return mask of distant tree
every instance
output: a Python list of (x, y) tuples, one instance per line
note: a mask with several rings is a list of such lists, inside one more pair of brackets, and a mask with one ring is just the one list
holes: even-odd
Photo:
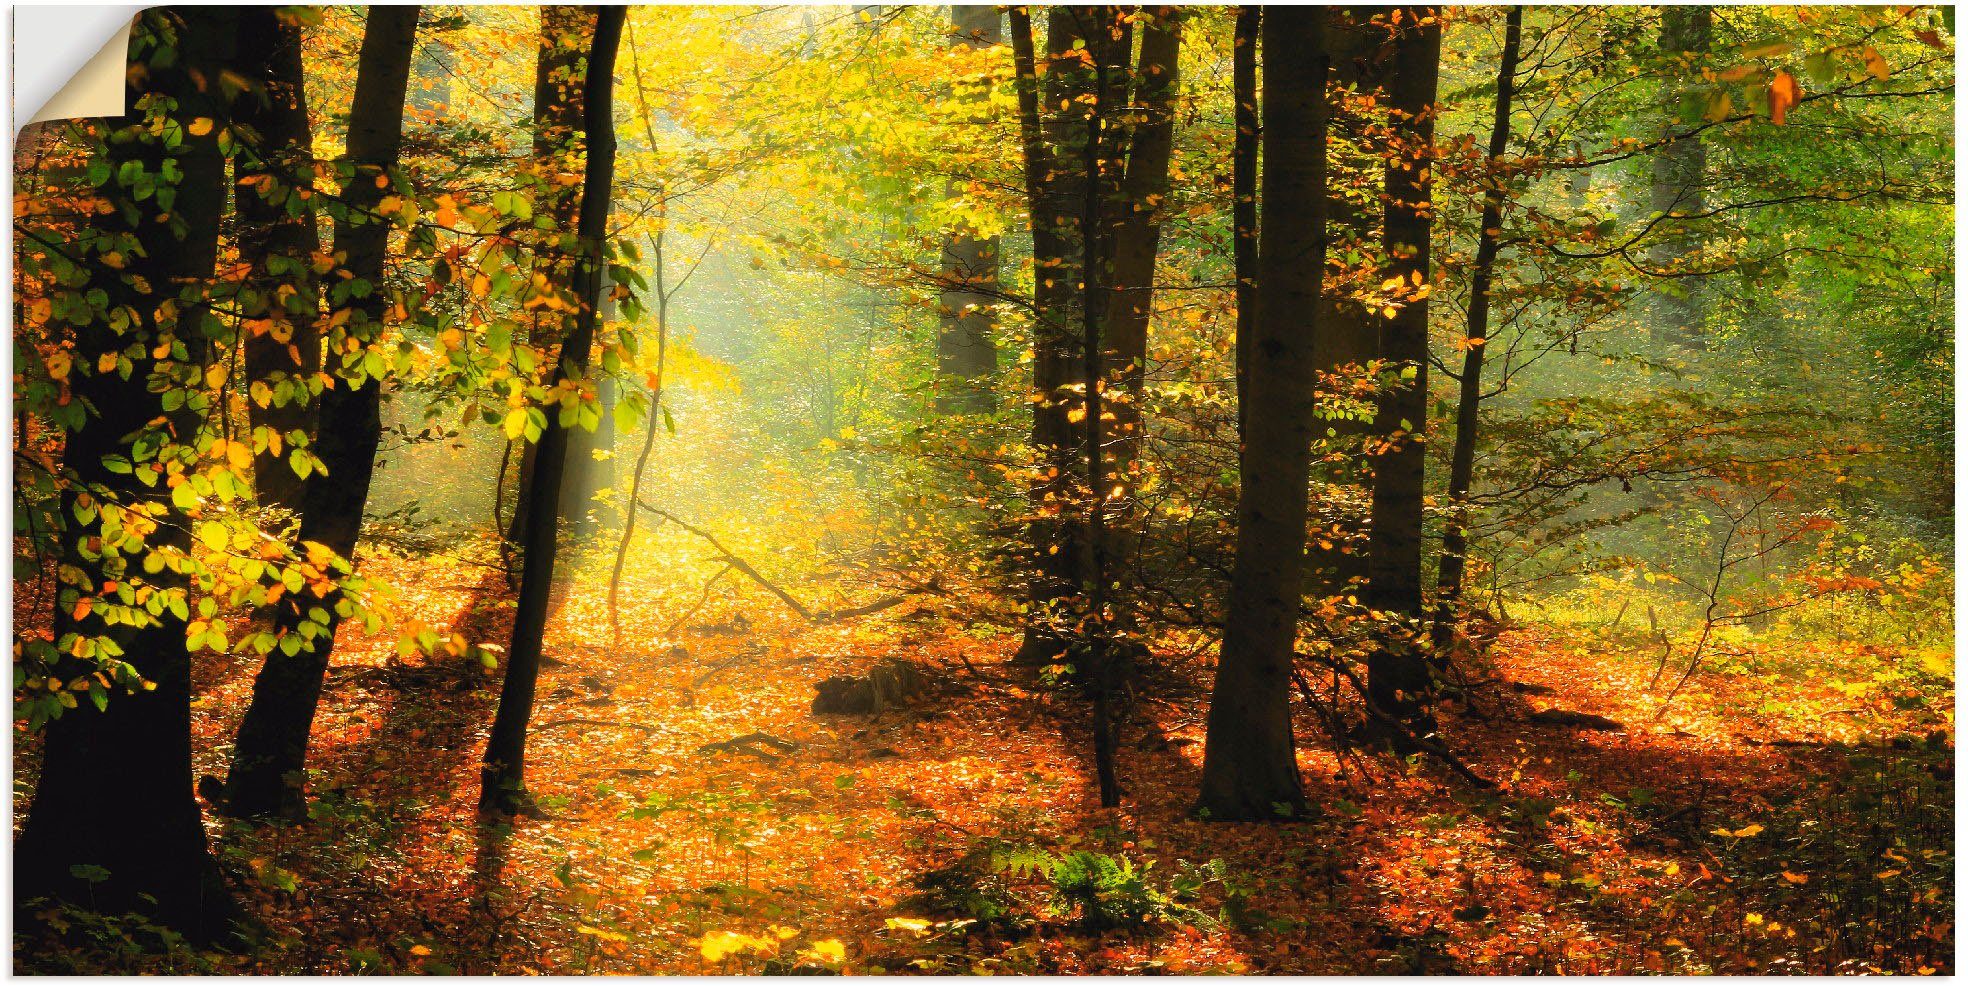
[[(997, 405), (990, 385), (998, 367), (993, 321), (999, 294), (1000, 242), (997, 236), (983, 236), (961, 225), (945, 233), (941, 259), (940, 325), (937, 354), (939, 378), (937, 408), (946, 413), (987, 413)], [(994, 5), (958, 5), (950, 6), (953, 44), (982, 49), (1003, 43), (1002, 15)], [(946, 184), (946, 195), (955, 200), (963, 196), (963, 183), (953, 177)]]
[[(1653, 213), (1670, 216), (1698, 215), (1706, 209), (1708, 150), (1700, 133), (1664, 142), (1652, 155), (1649, 206)], [(1650, 335), (1657, 351), (1675, 347), (1700, 348), (1707, 311), (1705, 278), (1696, 275), (1667, 278), (1656, 289)], [(1708, 5), (1661, 5), (1660, 50), (1669, 60), (1706, 54), (1710, 47), (1713, 29), (1713, 8)], [(1669, 234), (1657, 238), (1648, 248), (1648, 262), (1657, 270), (1679, 270), (1688, 255), (1701, 250), (1700, 224), (1668, 223)], [(1683, 64), (1668, 66), (1670, 82), (1663, 89), (1665, 133), (1673, 135), (1683, 95), (1700, 84), (1698, 76)]]
[(1263, 17), (1262, 218), (1246, 392), (1237, 521), (1236, 554), (1224, 620), (1224, 635), (1208, 716), (1204, 762), (1197, 810), (1211, 820), (1270, 820), (1301, 815), (1307, 807), (1296, 758), (1289, 703), (1304, 581), (1311, 450), (1317, 430), (1315, 341), (1326, 250), (1327, 187), (1326, 152), (1328, 58), (1324, 8), (1278, 5)]

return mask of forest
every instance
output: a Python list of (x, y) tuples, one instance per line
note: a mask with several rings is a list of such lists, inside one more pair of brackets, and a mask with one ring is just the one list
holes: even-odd
[(1952, 974), (1954, 970), (1954, 19), (1953, 6), (230, 6), (152, 7), (134, 18), (122, 116), (30, 124), (13, 150), (13, 971), (46, 974)]

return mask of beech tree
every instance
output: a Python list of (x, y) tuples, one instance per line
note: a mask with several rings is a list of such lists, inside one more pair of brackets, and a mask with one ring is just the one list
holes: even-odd
[[(1673, 274), (1656, 285), (1650, 332), (1655, 349), (1700, 348), (1706, 315), (1706, 279), (1699, 274), (1681, 270), (1701, 247), (1703, 225), (1668, 219), (1664, 231), (1648, 248), (1648, 262), (1658, 271)], [(1652, 154), (1649, 205), (1653, 212), (1668, 217), (1699, 215), (1706, 209), (1707, 148), (1699, 133), (1666, 142)], [(1708, 52), (1713, 32), (1713, 7), (1697, 4), (1660, 6), (1659, 46), (1664, 59), (1673, 60)], [(1683, 113), (1684, 96), (1698, 89), (1670, 60), (1669, 81), (1662, 89), (1666, 134), (1672, 135)]]
[(213, 313), (219, 225), (226, 199), (225, 159), (217, 141), (232, 112), (230, 94), (216, 84), (223, 72), (241, 73), (237, 8), (187, 7), (146, 10), (134, 21), (124, 115), (94, 123), (95, 195), (106, 205), (77, 243), (60, 246), (99, 303), (66, 308), (73, 355), (60, 369), (84, 415), (69, 434), (59, 465), (73, 479), (62, 495), (61, 584), (52, 635), (63, 655), (51, 670), (68, 692), (89, 697), (46, 723), (41, 766), (23, 831), (14, 846), (16, 901), (51, 897), (109, 913), (138, 912), (200, 941), (225, 935), (237, 908), (209, 850), (192, 778), (189, 612), (195, 500), (173, 494), (175, 487), (136, 478), (193, 462), (204, 402), (187, 400), (186, 386), (201, 387), (228, 329)]
[[(571, 424), (565, 420), (543, 432), (537, 447), (535, 478), (524, 493), (523, 568), (507, 666), (481, 773), (481, 811), (509, 815), (529, 807), (524, 781), (526, 738), (535, 694), (556, 561), (561, 479), (566, 466)], [(561, 345), (552, 378), (552, 389), (585, 376), (607, 285), (607, 234), (616, 147), (612, 100), (614, 67), (626, 9), (605, 6), (598, 10), (583, 89), (582, 142), (585, 157), (579, 213), (574, 289), (579, 303), (572, 330)]]
[[(988, 413), (997, 403), (991, 389), (997, 369), (997, 350), (994, 335), (994, 312), (1000, 296), (1001, 245), (997, 236), (983, 235), (960, 225), (945, 234), (940, 262), (943, 286), (939, 295), (938, 374), (941, 379), (937, 398), (938, 408), (947, 413)], [(1002, 15), (995, 5), (951, 5), (952, 43), (976, 49), (1003, 43)], [(954, 176), (946, 184), (946, 193), (951, 199), (961, 198), (963, 183)]]
[(1382, 632), (1368, 661), (1369, 699), (1385, 713), (1414, 720), (1431, 689), (1431, 665), (1423, 640), (1414, 633), (1423, 611), (1421, 559), (1425, 487), (1429, 297), (1433, 289), (1430, 262), (1435, 117), (1442, 30), (1434, 7), (1397, 7), (1388, 12), (1392, 69), (1386, 92), (1394, 139), (1385, 164), (1384, 269), (1397, 309), (1381, 320), (1380, 345), (1384, 366), (1373, 429), (1379, 446), (1374, 457), (1367, 604), (1393, 620)]
[(247, 410), (254, 437), (253, 484), (259, 505), (298, 513), (305, 481), (286, 450), (308, 446), (314, 433), (314, 379), (321, 367), (319, 288), (312, 265), (320, 248), (312, 132), (303, 76), (300, 23), (271, 5), (241, 8), (241, 51), (250, 59), (253, 91), (243, 98), (235, 119), (241, 149), (235, 158), (235, 200), (239, 256), (251, 266), (251, 279), (239, 296), (241, 317), (247, 320), (244, 344), (244, 369), (255, 390)]
[(1453, 444), (1446, 490), (1449, 512), (1443, 527), (1443, 540), (1437, 574), (1437, 607), (1432, 644), (1439, 650), (1449, 645), (1467, 566), (1469, 506), (1482, 397), (1482, 374), (1489, 337), (1494, 268), (1501, 247), (1503, 212), (1508, 198), (1507, 175), (1502, 166), (1510, 145), (1512, 108), (1521, 48), (1523, 9), (1521, 5), (1509, 8), (1499, 62), (1491, 129), (1486, 151), (1483, 201), (1475, 255), (1472, 264), (1464, 331), (1466, 346), (1457, 382), (1458, 396)]
[[(309, 478), (302, 497), (299, 540), (326, 548), (320, 568), (339, 563), (352, 571), (382, 433), (381, 406), (383, 381), (367, 367), (365, 346), (382, 331), (388, 298), (380, 289), (390, 227), (376, 212), (389, 191), (401, 144), (403, 112), (419, 6), (377, 6), (369, 9), (360, 55), (345, 158), (337, 164), (344, 187), (334, 222), (334, 251), (338, 266), (326, 292), (330, 321), (344, 325), (330, 341), (340, 353), (336, 382), (319, 395), (319, 419), (332, 425), (322, 428), (315, 448), (324, 471)], [(292, 593), (276, 609), (278, 648), (268, 653), (238, 733), (223, 795), (227, 813), (244, 817), (303, 815), (305, 763), (310, 731), (338, 626), (349, 610), (346, 601), (335, 591), (315, 601)]]
[(1236, 554), (1224, 619), (1223, 641), (1210, 702), (1198, 812), (1213, 821), (1270, 820), (1299, 816), (1308, 808), (1296, 760), (1290, 697), (1306, 565), (1306, 528), (1312, 447), (1317, 433), (1315, 341), (1327, 242), (1326, 140), (1329, 57), (1325, 43), (1326, 11), (1316, 7), (1272, 7), (1262, 22), (1263, 73), (1261, 202), (1253, 337), (1249, 340), (1243, 440), (1239, 460), (1243, 480), (1238, 497)]

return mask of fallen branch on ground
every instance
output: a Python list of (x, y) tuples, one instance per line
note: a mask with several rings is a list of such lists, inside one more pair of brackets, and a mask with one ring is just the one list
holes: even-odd
[[(669, 521), (709, 543), (726, 565), (746, 576), (773, 595), (807, 622), (821, 625), (879, 612), (907, 602), (910, 594), (893, 595), (862, 606), (814, 612), (785, 590), (766, 578), (747, 562), (729, 549), (713, 534), (687, 522), (669, 512), (638, 500), (637, 506)], [(921, 591), (928, 592), (939, 591), (933, 581)]]
[(1476, 773), (1451, 751), (1441, 744), (1425, 737), (1416, 735), (1403, 721), (1382, 709), (1370, 699), (1368, 689), (1353, 670), (1338, 661), (1300, 652), (1301, 656), (1317, 661), (1344, 677), (1354, 686), (1368, 712), (1382, 725), (1393, 730), (1423, 752), (1430, 754), (1456, 774), (1475, 786), (1487, 789), (1497, 787), (1495, 782)]

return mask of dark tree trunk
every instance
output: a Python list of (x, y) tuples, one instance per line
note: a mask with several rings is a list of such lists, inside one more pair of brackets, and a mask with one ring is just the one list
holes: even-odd
[(1120, 386), (1111, 388), (1112, 474), (1115, 483), (1132, 490), (1144, 423), (1140, 401), (1145, 380), (1148, 335), (1161, 222), (1169, 191), (1175, 126), (1174, 101), (1179, 91), (1180, 9), (1158, 6), (1143, 30), (1130, 113), (1137, 121), (1126, 138), (1126, 161), (1118, 201), (1113, 209), (1111, 261), (1103, 281), (1110, 295), (1103, 332), (1111, 374)]
[(1324, 42), (1326, 14), (1316, 6), (1279, 6), (1267, 11), (1262, 25), (1264, 58), (1262, 221), (1247, 390), (1239, 399), (1248, 404), (1240, 462), (1237, 548), (1225, 618), (1224, 637), (1210, 706), (1198, 812), (1213, 820), (1271, 820), (1299, 815), (1307, 807), (1296, 759), (1289, 701), (1304, 576), (1311, 450), (1317, 429), (1314, 348), (1326, 246), (1326, 150), (1328, 57)]
[[(283, 639), (261, 670), (239, 732), (225, 789), (225, 810), (236, 817), (303, 816), (303, 781), (310, 730), (345, 601), (334, 594), (309, 604), (292, 597), (278, 610), (276, 632)], [(381, 286), (389, 225), (367, 218), (387, 193), (374, 179), (394, 172), (401, 143), (403, 111), (419, 6), (377, 6), (370, 7), (359, 59), (347, 141), (347, 163), (354, 168), (335, 217), (334, 242), (343, 275)], [(353, 566), (382, 429), (380, 380), (358, 376), (362, 350), (346, 356), (332, 388), (323, 391), (319, 404), (322, 426), (315, 450), (326, 471), (309, 478), (303, 494), (300, 540), (319, 542)], [(346, 297), (348, 337), (370, 344), (382, 330), (388, 295), (376, 289), (363, 298)]]
[[(998, 364), (993, 332), (993, 310), (999, 291), (1000, 244), (997, 236), (980, 236), (961, 226), (946, 233), (941, 260), (943, 287), (939, 296), (941, 328), (938, 338), (938, 410), (942, 413), (989, 413), (997, 404), (991, 386)], [(1001, 16), (994, 5), (951, 5), (951, 25), (956, 43), (977, 49), (1002, 43)], [(961, 198), (964, 184), (952, 178), (945, 192), (952, 199)]]
[[(1659, 149), (1652, 160), (1650, 199), (1651, 212), (1671, 215), (1697, 214), (1706, 208), (1705, 180), (1707, 149), (1700, 135), (1672, 141)], [(1701, 347), (1706, 314), (1705, 279), (1695, 275), (1667, 278), (1656, 291), (1650, 338), (1658, 352), (1674, 347), (1693, 349)], [(1713, 9), (1705, 5), (1662, 5), (1661, 48), (1666, 56), (1708, 52), (1711, 42)], [(1649, 248), (1649, 263), (1657, 269), (1673, 269), (1702, 248), (1700, 232), (1675, 226)], [(1677, 102), (1692, 83), (1678, 81), (1665, 88), (1668, 128), (1672, 128)], [(1687, 73), (1670, 69), (1677, 81)]]
[(1481, 403), (1481, 381), (1489, 323), (1494, 266), (1499, 251), (1507, 178), (1499, 166), (1509, 146), (1512, 105), (1521, 40), (1522, 6), (1513, 6), (1507, 15), (1499, 67), (1491, 133), (1487, 151), (1486, 187), (1473, 266), (1465, 330), (1466, 344), (1459, 384), (1459, 399), (1447, 492), (1449, 512), (1444, 528), (1437, 583), (1438, 593), (1435, 643), (1438, 649), (1447, 644), (1453, 632), (1466, 567), (1469, 494), (1471, 488)]
[(1236, 133), (1233, 145), (1233, 253), (1236, 282), (1235, 369), (1238, 395), (1237, 416), (1239, 435), (1244, 431), (1247, 402), (1242, 399), (1248, 386), (1249, 342), (1254, 331), (1258, 226), (1257, 195), (1259, 135), (1257, 81), (1258, 36), (1262, 17), (1261, 5), (1240, 6), (1234, 30), (1232, 84)]
[(312, 136), (304, 90), (300, 27), (270, 6), (241, 6), (241, 51), (251, 62), (249, 76), (255, 90), (242, 97), (235, 123), (248, 132), (235, 159), (235, 203), (240, 258), (251, 268), (241, 313), (245, 371), (250, 382), (249, 423), (256, 433), (264, 429), (275, 435), (254, 458), (254, 486), (259, 505), (298, 513), (305, 481), (286, 459), (297, 434), (311, 441), (314, 431), (314, 402), (305, 387), (321, 366), (321, 342), (317, 325), (321, 301), (311, 262), (321, 243), (316, 223)]
[[(534, 699), (556, 560), (560, 486), (568, 451), (568, 429), (556, 425), (548, 428), (537, 445), (536, 480), (525, 492), (524, 564), (505, 677), (481, 776), (481, 811), (509, 813), (525, 807), (524, 760), (528, 727)], [(576, 285), (580, 309), (555, 365), (553, 384), (582, 376), (586, 371), (605, 285), (605, 250), (616, 146), (612, 117), (613, 74), (627, 8), (602, 6), (598, 11), (584, 88), (583, 113), (586, 158), (579, 213)]]
[[(1368, 606), (1410, 620), (1422, 616), (1422, 540), (1427, 403), (1428, 301), (1418, 291), (1429, 286), (1434, 117), (1442, 32), (1431, 8), (1394, 8), (1403, 13), (1393, 41), (1393, 73), (1387, 88), (1395, 147), (1385, 171), (1384, 244), (1387, 276), (1402, 278), (1406, 298), (1392, 318), (1382, 318), (1381, 348), (1391, 379), (1382, 386), (1374, 430), (1382, 448), (1374, 461)], [(1369, 696), (1380, 709), (1406, 719), (1418, 713), (1429, 691), (1432, 676), (1425, 648), (1402, 629), (1388, 634), (1369, 657)]]
[[(131, 46), (133, 61), (150, 70), (132, 75), (126, 104), (136, 108), (153, 93), (173, 98), (184, 142), (170, 153), (150, 132), (141, 109), (100, 124), (119, 133), (105, 151), (114, 171), (130, 162), (155, 175), (172, 159), (180, 171), (171, 214), (140, 206), (106, 212), (96, 219), (105, 233), (122, 238), (126, 269), (93, 264), (90, 279), (117, 305), (134, 311), (133, 325), (115, 332), (100, 318), (73, 327), (76, 348), (74, 393), (95, 415), (67, 439), (62, 463), (78, 484), (63, 494), (63, 514), (71, 526), (62, 540), (61, 562), (91, 598), (108, 581), (135, 581), (163, 593), (188, 593), (190, 577), (171, 568), (141, 576), (143, 553), (189, 554), (191, 522), (162, 485), (146, 486), (105, 466), (105, 455), (131, 457), (133, 440), (186, 450), (202, 424), (199, 410), (166, 407), (158, 392), (143, 385), (154, 373), (187, 369), (147, 355), (167, 333), (183, 345), (191, 374), (202, 373), (212, 347), (200, 322), (216, 265), (219, 226), (226, 199), (224, 160), (216, 141), (230, 110), (218, 87), (199, 84), (237, 71), (237, 8), (155, 8), (139, 15)], [(14, 848), (16, 902), (46, 896), (112, 915), (138, 911), (201, 942), (225, 935), (236, 909), (211, 855), (193, 789), (190, 719), (190, 662), (185, 620), (166, 609), (142, 627), (106, 623), (107, 604), (76, 615), (77, 592), (66, 588), (59, 596), (52, 631), (57, 642), (72, 635), (113, 641), (150, 690), (116, 691), (101, 710), (86, 701), (47, 724), (42, 765), (23, 832)], [(98, 501), (152, 511), (159, 524), (134, 555), (89, 546), (102, 529), (76, 521), (76, 504), (85, 489)], [(129, 378), (94, 371), (100, 353), (140, 350)], [(161, 323), (160, 302), (181, 296), (190, 300), (175, 323)], [(73, 658), (64, 678), (95, 673), (97, 662)], [(190, 124), (199, 117), (219, 122), (200, 135)], [(155, 56), (163, 43), (177, 48), (169, 62)]]
[[(540, 34), (535, 76), (533, 153), (536, 193), (535, 215), (551, 216), (552, 227), (536, 245), (540, 268), (554, 287), (569, 284), (574, 270), (577, 234), (574, 228), (579, 199), (564, 179), (581, 171), (579, 130), (583, 116), (583, 59), (588, 28), (593, 22), (592, 9), (574, 5), (545, 5), (539, 8)], [(537, 467), (538, 445), (524, 442), (516, 458), (518, 465), (514, 513), (505, 531), (508, 544), (514, 548), (523, 544), (530, 490)], [(569, 321), (557, 312), (538, 312), (533, 319), (528, 340), (549, 350), (561, 343)]]
[[(1360, 187), (1379, 184), (1380, 155), (1373, 132), (1378, 113), (1361, 101), (1340, 98), (1332, 107), (1327, 196), (1328, 219), (1335, 237), (1327, 250), (1341, 279), (1321, 297), (1314, 349), (1321, 398), (1321, 430), (1332, 444), (1331, 458), (1316, 468), (1325, 492), (1316, 502), (1314, 524), (1319, 529), (1309, 550), (1309, 591), (1327, 597), (1358, 591), (1368, 576), (1370, 546), (1363, 534), (1368, 527), (1372, 458), (1368, 451), (1373, 412), (1363, 396), (1367, 365), (1382, 356), (1379, 348), (1380, 316), (1355, 297), (1363, 272), (1371, 272), (1376, 255), (1379, 211), (1364, 204), (1374, 197)], [(1326, 44), (1336, 90), (1368, 97), (1376, 97), (1386, 80), (1389, 55), (1385, 22), (1389, 7), (1328, 7)]]
[(1029, 12), (1013, 7), (1015, 56), (1020, 62), (1021, 114), (1034, 249), (1034, 366), (1032, 443), (1040, 459), (1031, 495), (1034, 516), (1029, 528), (1034, 558), (1028, 592), (1027, 629), (1017, 660), (1042, 664), (1062, 659), (1068, 647), (1061, 604), (1073, 594), (1081, 565), (1076, 525), (1069, 520), (1079, 444), (1070, 418), (1080, 405), (1079, 340), (1085, 255), (1082, 205), (1090, 179), (1085, 166), (1085, 106), (1092, 98), (1095, 72), (1082, 54), (1094, 44), (1089, 31), (1100, 19), (1095, 8), (1047, 7), (1047, 56), (1041, 109)]

